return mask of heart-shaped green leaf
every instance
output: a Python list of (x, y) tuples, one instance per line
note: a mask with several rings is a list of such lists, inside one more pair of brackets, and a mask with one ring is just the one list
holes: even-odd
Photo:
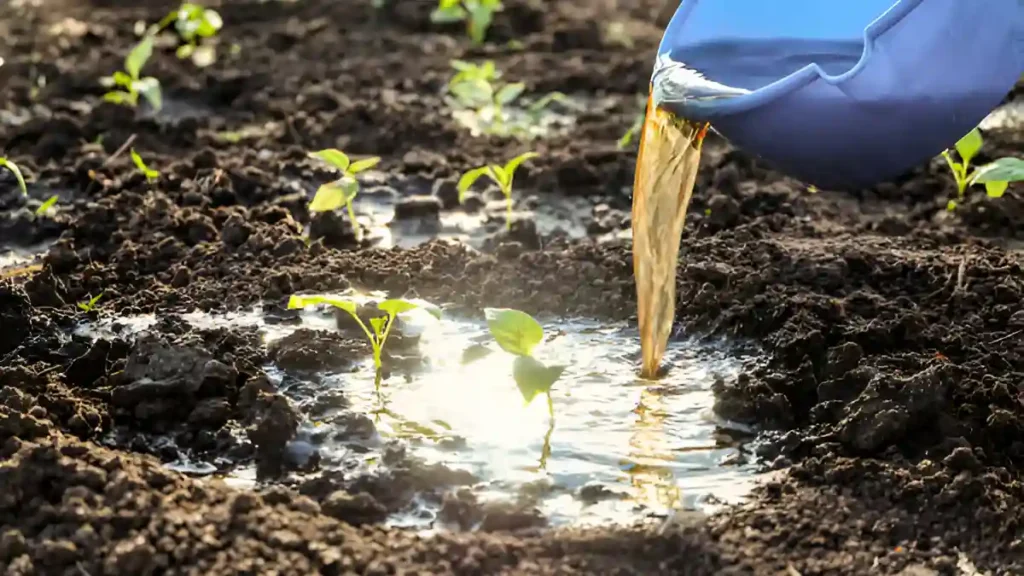
[(310, 153), (309, 156), (323, 161), (341, 171), (346, 172), (350, 165), (350, 160), (348, 156), (341, 151), (336, 149), (325, 149), (316, 152)]
[(486, 308), (485, 315), (489, 330), (501, 348), (507, 352), (521, 356), (530, 356), (533, 350), (543, 339), (544, 334), (542, 326), (530, 315), (518, 310), (503, 308)]
[(513, 366), (513, 377), (527, 405), (538, 395), (549, 392), (554, 384), (565, 371), (566, 366), (546, 366), (541, 362), (529, 356), (520, 356), (515, 359)]

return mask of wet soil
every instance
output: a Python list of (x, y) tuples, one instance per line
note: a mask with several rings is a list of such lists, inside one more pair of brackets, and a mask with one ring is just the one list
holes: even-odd
[[(508, 1), (483, 49), (429, 22), (430, 1), (388, 2), (378, 11), (368, 1), (224, 2), (219, 62), (201, 71), (160, 48), (145, 71), (161, 79), (168, 105), (158, 116), (102, 103), (98, 79), (116, 70), (132, 44), (135, 20), (157, 21), (173, 6), (164, 2), (9, 2), (0, 19), (0, 148), (30, 174), (30, 199), (22, 199), (7, 172), (0, 172), (0, 242), (6, 249), (51, 242), (38, 269), (5, 270), (0, 286), (0, 565), (7, 574), (308, 573), (611, 574), (961, 574), (970, 563), (994, 574), (1024, 573), (1024, 195), (1016, 188), (997, 201), (974, 193), (952, 214), (944, 209), (954, 187), (940, 160), (870, 191), (813, 193), (715, 138), (709, 141), (685, 234), (677, 320), (688, 333), (730, 338), (762, 348), (769, 362), (715, 388), (719, 415), (763, 429), (762, 457), (781, 475), (755, 491), (749, 503), (709, 518), (681, 515), (666, 526), (546, 531), (530, 510), (487, 510), (457, 492), (470, 479), (392, 451), (393, 473), (360, 483), (335, 479), (249, 491), (163, 469), (184, 450), (236, 461), (253, 458), (267, 477), (303, 464), (287, 449), (303, 416), (260, 370), (269, 353), (307, 367), (366, 352), (343, 334), (267, 352), (251, 330), (191, 328), (180, 314), (263, 306), (269, 318), (291, 321), (282, 305), (291, 292), (356, 287), (425, 298), (467, 312), (494, 304), (540, 313), (629, 320), (635, 307), (629, 241), (594, 242), (540, 234), (529, 216), (477, 249), (438, 240), (412, 249), (380, 249), (358, 242), (344, 217), (308, 217), (307, 196), (329, 177), (304, 152), (330, 146), (383, 158), (381, 172), (421, 183), (380, 192), (416, 201), (402, 212), (429, 218), (452, 206), (451, 187), (462, 170), (534, 148), (542, 154), (516, 177), (522, 195), (555, 194), (589, 201), (595, 235), (626, 229), (635, 152), (615, 145), (635, 117), (664, 19), (662, 2)], [(574, 131), (534, 142), (472, 138), (446, 113), (441, 96), (451, 60), (487, 57), (533, 92), (599, 95), (616, 103), (610, 110), (578, 116)], [(454, 525), (483, 523), (487, 531), (446, 532), (433, 541), (379, 524), (389, 508), (424, 486), (443, 492)], [(155, 312), (156, 336), (111, 334), (94, 341), (71, 331), (82, 319)], [(118, 150), (128, 139), (160, 176), (150, 184)], [(1020, 150), (1018, 136), (992, 134), (981, 161)], [(57, 208), (37, 217), (33, 209), (56, 193)], [(103, 293), (91, 313), (75, 305)], [(222, 135), (262, 127), (238, 142)], [(174, 444), (156, 446), (151, 434), (171, 435)], [(629, 41), (603, 27), (621, 22)], [(366, 434), (368, 423), (353, 421), (350, 434)]]

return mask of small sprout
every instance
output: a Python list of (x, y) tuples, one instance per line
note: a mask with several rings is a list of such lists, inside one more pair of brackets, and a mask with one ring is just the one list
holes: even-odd
[(503, 167), (498, 165), (488, 165), (467, 171), (460, 179), (457, 185), (460, 204), (463, 200), (466, 192), (481, 176), (487, 176), (499, 186), (506, 199), (507, 216), (506, 221), (506, 228), (511, 230), (513, 208), (512, 189), (515, 172), (522, 163), (539, 155), (533, 152), (527, 152), (508, 161)]
[(565, 371), (566, 366), (547, 366), (533, 356), (533, 351), (544, 338), (543, 328), (533, 317), (522, 311), (504, 308), (486, 308), (485, 312), (488, 328), (498, 345), (507, 352), (516, 356), (513, 366), (513, 377), (527, 405), (540, 394), (545, 394), (548, 402), (549, 414), (553, 424), (554, 412), (551, 390), (553, 386)]
[(500, 0), (439, 0), (438, 7), (431, 13), (431, 21), (437, 23), (466, 22), (467, 32), (473, 43), (479, 45), (484, 42), (487, 32), (493, 20), (494, 13), (504, 10)]
[(153, 77), (140, 77), (142, 69), (152, 55), (154, 40), (153, 34), (146, 34), (140, 42), (134, 47), (125, 60), (124, 70), (116, 72), (104, 80), (107, 85), (121, 88), (107, 92), (104, 96), (104, 100), (113, 103), (133, 107), (137, 107), (140, 95), (147, 100), (155, 111), (159, 111), (162, 107), (162, 95), (159, 81)]
[[(955, 144), (954, 148), (960, 158), (960, 162), (953, 160), (950, 150), (943, 151), (942, 156), (952, 172), (957, 185), (958, 199), (962, 201), (968, 188), (976, 184), (984, 184), (988, 196), (994, 198), (1002, 197), (1010, 183), (1024, 181), (1024, 160), (1019, 158), (1005, 157), (971, 170), (971, 162), (982, 148), (984, 142), (979, 130), (975, 128)], [(954, 200), (947, 203), (947, 210), (953, 211), (958, 204)]]
[(382, 366), (382, 352), (392, 328), (396, 317), (400, 314), (421, 308), (439, 320), (441, 316), (441, 311), (437, 306), (421, 300), (389, 299), (378, 303), (377, 308), (385, 313), (387, 317), (378, 317), (369, 319), (370, 326), (366, 325), (358, 316), (358, 306), (356, 302), (346, 298), (328, 295), (292, 295), (289, 300), (288, 309), (298, 309), (313, 305), (326, 304), (336, 307), (350, 314), (362, 329), (372, 346), (374, 365), (379, 373)]
[(130, 155), (135, 165), (142, 174), (146, 177), (147, 181), (151, 182), (155, 180), (159, 177), (159, 172), (151, 169), (147, 166), (139, 154), (132, 148), (130, 151)]
[(90, 298), (87, 302), (81, 302), (77, 303), (78, 308), (86, 313), (90, 312), (97, 306), (98, 301), (102, 298), (103, 294), (102, 292), (95, 296)]
[(56, 204), (59, 199), (57, 195), (53, 195), (40, 205), (35, 211), (35, 215), (41, 215), (47, 212)]
[(185, 44), (181, 45), (176, 52), (179, 59), (191, 58), (194, 64), (199, 67), (204, 67), (213, 63), (216, 58), (215, 49), (210, 45), (199, 45), (200, 40), (216, 36), (223, 26), (223, 20), (217, 11), (205, 8), (199, 4), (185, 2), (177, 9), (171, 12), (158, 24), (157, 28), (162, 29), (173, 24), (179, 36)]
[(309, 210), (315, 212), (329, 212), (345, 206), (350, 220), (357, 237), (361, 237), (361, 229), (356, 219), (353, 202), (359, 190), (359, 185), (355, 175), (371, 168), (380, 162), (380, 157), (372, 157), (352, 162), (346, 154), (336, 149), (325, 149), (308, 155), (312, 158), (318, 159), (337, 169), (343, 175), (340, 179), (320, 186), (309, 206)]
[(19, 167), (12, 161), (4, 157), (0, 157), (0, 168), (5, 168), (14, 174), (20, 189), (23, 195), (27, 195), (27, 187), (22, 173)]
[(475, 64), (460, 60), (452, 60), (451, 64), (455, 71), (447, 86), (450, 97), (446, 100), (454, 110), (454, 117), (477, 133), (523, 136), (530, 136), (529, 126), (540, 123), (540, 116), (544, 109), (555, 102), (568, 106), (574, 106), (567, 96), (559, 92), (552, 92), (537, 100), (526, 108), (527, 117), (509, 126), (506, 109), (522, 96), (527, 86), (523, 82), (500, 82), (502, 74), (490, 60)]

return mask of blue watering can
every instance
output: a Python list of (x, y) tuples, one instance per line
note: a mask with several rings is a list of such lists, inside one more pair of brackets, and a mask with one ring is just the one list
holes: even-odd
[(896, 177), (936, 155), (970, 131), (1003, 100), (1024, 71), (1024, 0), (682, 0), (664, 35), (657, 56), (639, 152), (633, 202), (634, 269), (638, 288), (638, 315), (643, 353), (642, 375), (654, 377), (663, 354), (674, 316), (675, 274), (681, 233), (697, 170), (702, 140), (709, 126), (742, 149), (759, 156), (783, 172), (825, 189), (863, 188)]

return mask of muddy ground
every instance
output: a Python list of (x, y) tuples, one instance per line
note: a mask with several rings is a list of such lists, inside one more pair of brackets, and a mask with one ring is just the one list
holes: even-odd
[[(334, 145), (356, 155), (381, 155), (385, 182), (369, 192), (397, 198), (418, 218), (453, 210), (452, 184), (462, 170), (523, 152), (528, 145), (512, 140), (472, 138), (448, 116), (440, 96), (452, 58), (490, 58), (535, 94), (553, 90), (610, 99), (610, 110), (580, 115), (573, 132), (534, 143), (541, 156), (516, 177), (523, 198), (540, 192), (586, 199), (594, 206), (589, 229), (595, 235), (626, 229), (635, 152), (615, 145), (634, 119), (660, 33), (659, 2), (507, 1), (485, 48), (473, 48), (459, 31), (430, 25), (428, 0), (394, 1), (377, 11), (368, 0), (224, 1), (220, 61), (201, 71), (160, 48), (145, 71), (161, 80), (169, 104), (156, 118), (102, 102), (98, 79), (116, 70), (133, 43), (135, 21), (155, 22), (173, 7), (167, 2), (7, 0), (0, 17), (0, 148), (30, 173), (30, 200), (22, 199), (8, 173), (0, 173), (0, 245), (29, 247), (54, 240), (36, 268), (0, 279), (0, 564), (5, 574), (498, 574), (966, 574), (965, 561), (993, 574), (1024, 574), (1024, 196), (1018, 188), (996, 201), (976, 193), (951, 215), (944, 209), (954, 185), (939, 161), (888, 184), (857, 193), (812, 192), (712, 138), (685, 233), (678, 322), (689, 332), (761, 345), (769, 362), (716, 389), (719, 414), (765, 429), (761, 457), (782, 475), (757, 490), (748, 504), (707, 519), (685, 516), (664, 533), (654, 525), (627, 529), (543, 530), (515, 513), (482, 510), (449, 494), (453, 516), (491, 517), (486, 531), (454, 531), (431, 542), (378, 523), (412, 488), (454, 492), (465, 478), (394, 455), (398, 470), (387, 483), (356, 487), (331, 481), (250, 492), (168, 471), (160, 466), (181, 448), (257, 461), (268, 476), (290, 465), (281, 452), (301, 417), (259, 371), (268, 353), (317, 366), (360, 351), (342, 338), (270, 353), (245, 329), (190, 330), (177, 315), (193, 310), (229, 310), (264, 303), (269, 315), (288, 322), (281, 305), (292, 291), (361, 287), (417, 296), (469, 311), (491, 304), (542, 313), (629, 319), (635, 307), (629, 244), (538, 235), (527, 212), (511, 234), (491, 235), (482, 251), (436, 241), (407, 251), (361, 246), (343, 217), (317, 217), (305, 242), (306, 199), (327, 176), (304, 152)], [(157, 312), (160, 336), (139, 340), (109, 336), (94, 343), (69, 332), (82, 318)], [(125, 440), (112, 450), (95, 444), (114, 430), (173, 433), (178, 449)], [(124, 154), (108, 159), (127, 139), (162, 176), (149, 184)], [(986, 158), (1021, 151), (1020, 132), (990, 133)], [(261, 134), (227, 142), (221, 134), (271, 122)], [(32, 210), (53, 193), (61, 198), (53, 211), (35, 217)], [(75, 305), (101, 292), (104, 296), (88, 315)], [(629, 40), (602, 27), (620, 21)]]

